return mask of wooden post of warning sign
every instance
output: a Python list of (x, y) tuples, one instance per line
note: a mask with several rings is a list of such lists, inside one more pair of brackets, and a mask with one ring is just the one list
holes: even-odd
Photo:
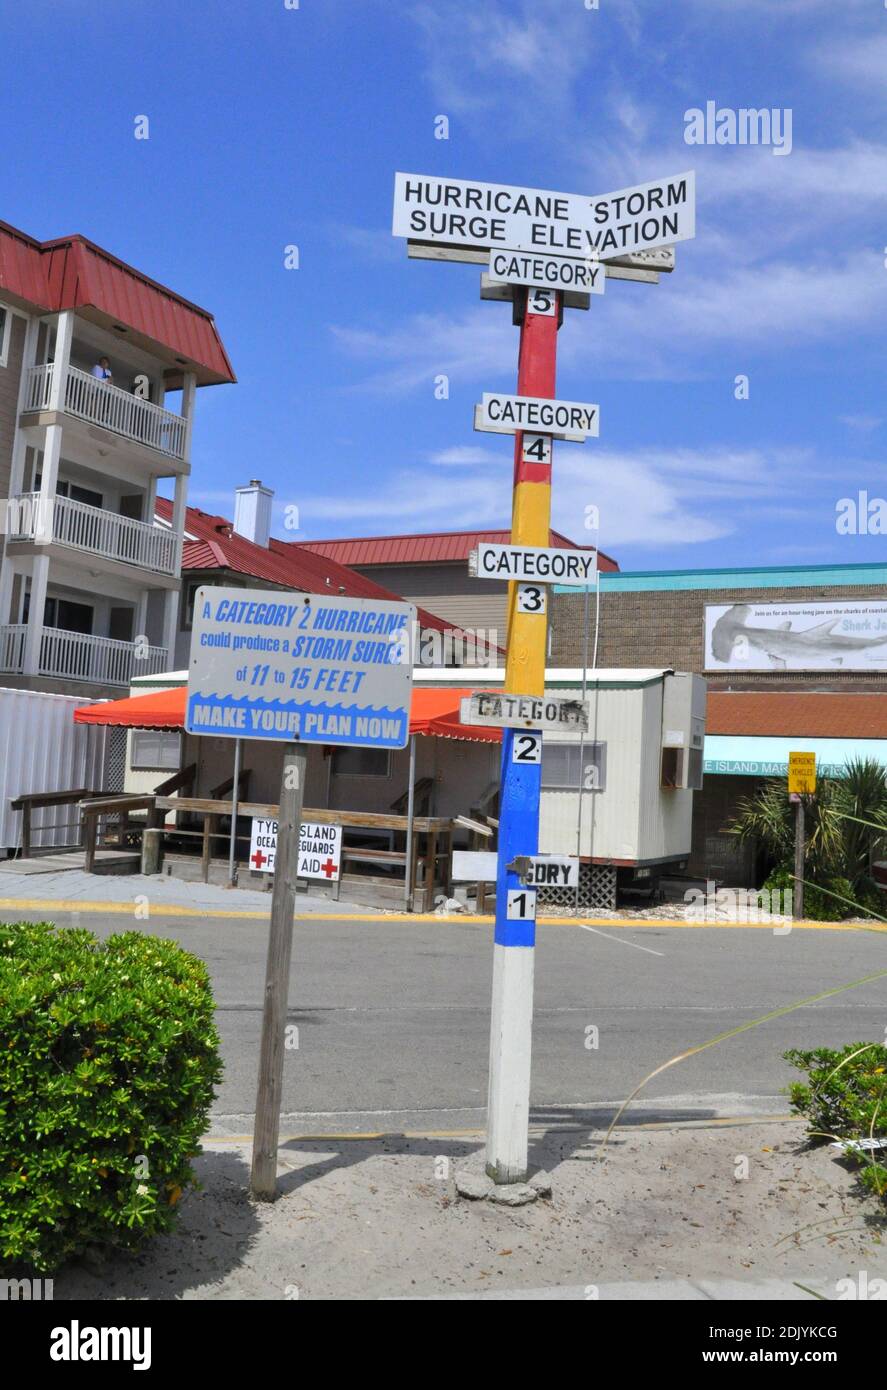
[(299, 844), (305, 781), (306, 757), (295, 742), (284, 745), (277, 841), (266, 974), (251, 1176), (251, 1192), (257, 1200), (273, 1201), (277, 1194), (277, 1158), (285, 1044), (285, 1036)]

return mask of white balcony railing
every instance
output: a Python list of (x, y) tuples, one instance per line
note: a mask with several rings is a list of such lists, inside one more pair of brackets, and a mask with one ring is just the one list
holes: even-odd
[[(103, 684), (127, 686), (134, 675), (150, 675), (163, 670), (167, 663), (167, 649), (47, 627), (42, 627), (38, 673), (42, 676)], [(22, 674), (23, 670), (27, 625), (7, 625), (0, 627), (0, 671)]]
[[(151, 448), (166, 456), (184, 461), (186, 444), (186, 419), (75, 367), (69, 365), (62, 407), (66, 413)], [(49, 410), (55, 365), (48, 363), (29, 368), (25, 411)]]
[(174, 575), (176, 563), (176, 536), (172, 531), (145, 523), (62, 496), (56, 496), (48, 506), (41, 507), (39, 492), (31, 492), (10, 499), (7, 511), (7, 530), (10, 540), (52, 542), (163, 574)]

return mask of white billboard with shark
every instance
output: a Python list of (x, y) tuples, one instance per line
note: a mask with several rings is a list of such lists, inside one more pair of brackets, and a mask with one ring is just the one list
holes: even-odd
[(882, 671), (887, 669), (887, 599), (871, 601), (748, 603), (705, 606), (705, 671), (764, 671), (771, 670), (826, 671), (833, 670)]

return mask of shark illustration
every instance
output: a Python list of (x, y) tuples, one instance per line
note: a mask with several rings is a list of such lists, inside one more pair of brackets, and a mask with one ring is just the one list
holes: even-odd
[(887, 645), (887, 636), (853, 637), (834, 633), (834, 628), (843, 620), (839, 615), (813, 627), (793, 632), (790, 619), (773, 628), (748, 626), (751, 609), (748, 605), (738, 604), (733, 606), (717, 620), (712, 631), (712, 652), (717, 661), (729, 662), (737, 643), (741, 640), (765, 654), (774, 668), (785, 669), (789, 660), (818, 658), (819, 662), (826, 661), (836, 665), (843, 664), (845, 654)]

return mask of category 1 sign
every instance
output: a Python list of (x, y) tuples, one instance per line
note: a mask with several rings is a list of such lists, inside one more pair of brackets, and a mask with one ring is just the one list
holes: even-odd
[(602, 260), (638, 250), (668, 245), (695, 236), (695, 173), (689, 172), (593, 197), (433, 176), (396, 173), (392, 234), (414, 240), (493, 250), (499, 248), (576, 257), (599, 256)]
[(205, 586), (195, 596), (185, 727), (192, 734), (357, 746), (399, 748), (408, 743), (413, 668), (412, 645), (416, 608), (400, 602)]
[(589, 730), (589, 707), (587, 702), (566, 697), (522, 695), (498, 692), (476, 692), (460, 702), (460, 722), (464, 724), (506, 728), (530, 729)]
[[(342, 826), (303, 822), (300, 828), (297, 877), (337, 881), (340, 875), (342, 839)], [(252, 818), (249, 866), (252, 871), (274, 873), (277, 843), (278, 823), (274, 819)]]
[(581, 260), (560, 256), (532, 255), (510, 249), (493, 251), (490, 256), (489, 273), (494, 281), (507, 284), (600, 294), (605, 293), (606, 275), (605, 266), (601, 261), (592, 259)]
[(576, 551), (559, 548), (528, 547), (483, 543), (469, 553), (469, 573), (474, 577), (500, 581), (505, 580), (557, 583), (566, 587), (584, 587), (593, 583), (597, 565), (597, 551)]
[(500, 433), (515, 433), (527, 430), (552, 434), (555, 438), (567, 435), (573, 438), (597, 437), (599, 433), (599, 405), (484, 392), (475, 428)]

